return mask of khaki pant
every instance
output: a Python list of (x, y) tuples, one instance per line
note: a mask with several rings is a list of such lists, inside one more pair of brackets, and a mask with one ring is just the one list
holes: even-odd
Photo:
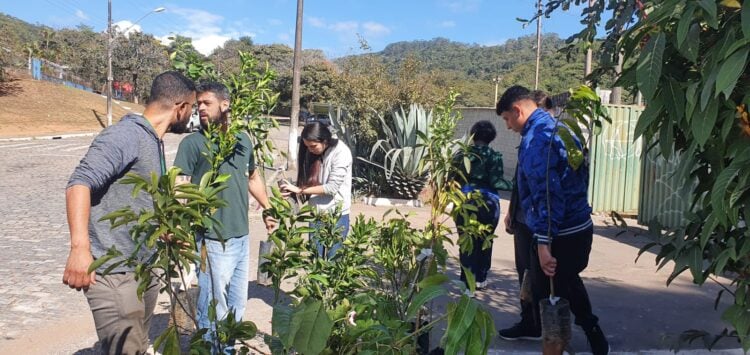
[(85, 293), (94, 319), (98, 337), (101, 345), (102, 352), (108, 354), (145, 354), (149, 345), (149, 332), (150, 322), (158, 295), (158, 283), (155, 278), (151, 286), (143, 293), (143, 301), (139, 301), (137, 295), (138, 282), (134, 279), (134, 273), (126, 273), (124, 274), (96, 275), (96, 284), (90, 286)]

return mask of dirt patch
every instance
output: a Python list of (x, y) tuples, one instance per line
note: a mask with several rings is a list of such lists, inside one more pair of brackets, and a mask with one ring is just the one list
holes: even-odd
[[(17, 76), (10, 81), (0, 84), (0, 137), (34, 136), (66, 133), (97, 132), (106, 126), (106, 97), (101, 95), (48, 82), (38, 81), (22, 76)], [(143, 106), (127, 102), (113, 101), (113, 122), (129, 112), (143, 112)]]

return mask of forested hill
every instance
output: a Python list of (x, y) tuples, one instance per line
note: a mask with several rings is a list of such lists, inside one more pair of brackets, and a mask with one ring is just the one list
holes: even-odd
[[(536, 48), (536, 36), (525, 36), (520, 38), (508, 39), (503, 45), (489, 46), (456, 42), (443, 38), (398, 42), (387, 45), (383, 50), (372, 54), (382, 59), (392, 72), (396, 72), (403, 61), (410, 57), (420, 61), (423, 70), (449, 73), (456, 85), (465, 95), (466, 104), (473, 106), (492, 106), (492, 96), (474, 94), (494, 92), (494, 84), (491, 80), (497, 76), (502, 76), (501, 89), (517, 84), (533, 87), (534, 79)], [(583, 79), (583, 54), (569, 63), (565, 55), (558, 50), (564, 46), (564, 41), (556, 34), (545, 34), (542, 40), (542, 58), (540, 70), (540, 88), (549, 92), (558, 93), (581, 84)], [(342, 57), (339, 61), (347, 60)]]
[(50, 28), (39, 25), (34, 25), (9, 15), (0, 13), (0, 45), (4, 47), (5, 49), (18, 52), (24, 52), (24, 45), (41, 39), (43, 31)]
[[(486, 46), (456, 42), (443, 38), (437, 38), (427, 41), (398, 42), (387, 45), (384, 50), (379, 53), (387, 63), (397, 64), (410, 55), (414, 56), (425, 64), (428, 69), (452, 70), (462, 72), (470, 77), (480, 79), (490, 79), (496, 75), (512, 70), (517, 64), (535, 61), (535, 52), (536, 38), (532, 35), (508, 40), (504, 45)], [(543, 36), (542, 47), (542, 57), (547, 58), (553, 58), (560, 55), (555, 52), (565, 43), (555, 34)]]

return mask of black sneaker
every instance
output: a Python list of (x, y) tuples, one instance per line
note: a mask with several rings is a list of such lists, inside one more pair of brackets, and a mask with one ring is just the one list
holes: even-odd
[(511, 341), (518, 340), (541, 340), (541, 330), (535, 330), (530, 327), (522, 325), (521, 323), (518, 323), (513, 326), (509, 328), (499, 330), (498, 333), (500, 338)]
[(585, 332), (593, 355), (607, 355), (610, 350), (609, 344), (607, 340), (600, 327), (597, 325), (590, 330)]

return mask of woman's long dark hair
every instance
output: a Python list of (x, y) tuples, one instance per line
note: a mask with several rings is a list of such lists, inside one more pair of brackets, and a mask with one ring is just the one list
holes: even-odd
[(318, 121), (315, 121), (310, 123), (306, 124), (301, 134), (301, 140), (305, 140), (326, 143), (326, 150), (320, 155), (315, 155), (309, 152), (303, 141), (299, 141), (298, 160), (298, 168), (297, 185), (301, 187), (312, 186), (310, 183), (318, 179), (317, 173), (320, 171), (312, 172), (311, 170), (317, 159), (322, 166), (322, 156), (329, 150), (336, 146), (338, 139), (332, 138), (332, 134), (328, 126)]

